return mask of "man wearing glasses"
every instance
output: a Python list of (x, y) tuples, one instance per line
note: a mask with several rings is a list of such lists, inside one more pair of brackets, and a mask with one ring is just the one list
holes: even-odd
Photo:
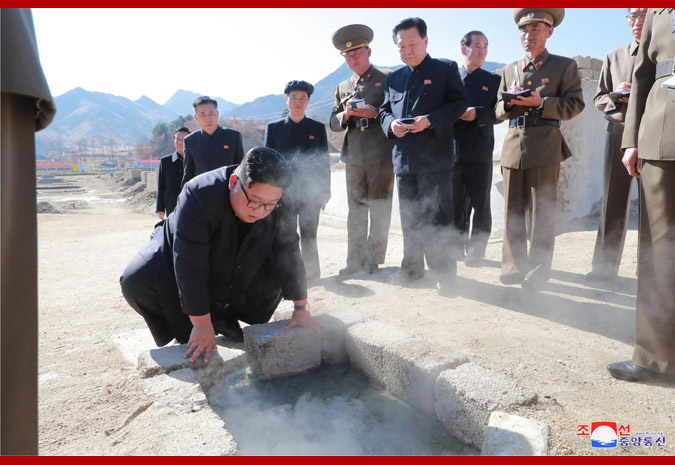
[(289, 111), (288, 116), (269, 123), (266, 128), (264, 139), (264, 146), (277, 150), (290, 164), (294, 173), (293, 182), (286, 194), (285, 201), (290, 203), (299, 224), (302, 256), (308, 281), (317, 280), (320, 276), (320, 267), (317, 243), (317, 235), (320, 211), (330, 199), (330, 162), (325, 125), (304, 115), (309, 103), (310, 97), (314, 90), (313, 86), (305, 81), (294, 80), (287, 83), (284, 90)]
[(268, 322), (282, 299), (293, 300), (296, 307), (288, 327), (300, 326), (317, 330), (323, 326), (309, 316), (305, 275), (292, 213), (281, 196), (290, 184), (293, 174), (288, 162), (275, 150), (257, 146), (250, 150), (238, 166), (223, 167), (206, 173), (187, 184), (180, 194), (177, 207), (164, 223), (156, 229), (150, 241), (128, 264), (120, 279), (122, 292), (129, 305), (144, 318), (158, 346), (163, 346), (175, 339), (180, 343), (187, 343), (185, 355), (192, 363), (203, 353), (205, 364), (209, 360), (212, 350), (216, 348), (215, 333), (239, 342), (244, 338), (238, 321), (255, 324)]
[(623, 250), (630, 209), (630, 202), (633, 179), (627, 172), (622, 163), (621, 143), (624, 129), (624, 122), (632, 84), (632, 75), (647, 8), (630, 8), (627, 19), (634, 40), (611, 51), (606, 55), (594, 99), (595, 105), (604, 115), (608, 122), (605, 144), (605, 152), (603, 176), (603, 193), (600, 225), (598, 231), (592, 263), (592, 271), (585, 276), (590, 280), (608, 280), (617, 276)]

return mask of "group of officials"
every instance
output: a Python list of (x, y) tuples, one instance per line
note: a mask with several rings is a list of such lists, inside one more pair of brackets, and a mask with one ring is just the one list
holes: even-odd
[[(483, 70), (489, 40), (481, 31), (471, 31), (460, 40), (464, 66), (428, 55), (427, 25), (421, 18), (409, 18), (396, 25), (392, 33), (404, 66), (394, 71), (375, 68), (370, 62), (373, 31), (365, 25), (349, 25), (334, 32), (332, 40), (354, 75), (338, 85), (329, 128), (346, 132), (340, 160), (345, 163), (348, 204), (348, 254), (341, 276), (362, 272), (375, 273), (385, 258), (391, 214), (393, 182), (397, 183), (404, 248), (399, 280), (410, 281), (424, 277), (426, 262), (442, 295), (452, 294), (458, 259), (473, 267), (481, 262), (491, 230), (490, 195), (495, 125), (504, 120), (508, 126), (501, 157), (505, 202), (505, 227), (500, 282), (536, 291), (550, 276), (554, 245), (560, 163), (572, 155), (560, 131), (561, 122), (575, 117), (585, 108), (576, 61), (547, 52), (546, 43), (565, 16), (562, 8), (516, 8), (513, 13), (526, 57), (506, 66), (500, 76)], [(186, 357), (208, 361), (217, 332), (237, 341), (243, 338), (239, 320), (252, 324), (269, 321), (281, 299), (293, 300), (296, 307), (288, 327), (301, 326), (320, 330), (322, 325), (308, 314), (307, 283), (321, 276), (316, 238), (320, 211), (330, 199), (330, 169), (325, 125), (304, 116), (314, 88), (305, 81), (290, 81), (284, 89), (289, 115), (266, 126), (264, 147), (256, 147), (244, 155), (240, 133), (218, 126), (217, 102), (205, 96), (192, 104), (201, 130), (178, 129), (175, 136), (176, 152), (161, 159), (156, 212), (163, 221), (154, 231), (151, 240), (126, 268), (120, 280), (126, 300), (146, 321), (158, 346), (173, 340), (187, 344)], [(671, 74), (675, 37), (664, 30), (675, 24), (672, 9), (631, 9), (628, 17), (635, 41), (607, 55), (595, 102), (608, 119), (602, 217), (590, 279), (604, 279), (618, 273), (630, 196), (630, 177), (639, 176), (638, 141), (642, 163), (637, 339), (634, 361), (608, 365), (610, 373), (620, 379), (643, 380), (675, 373), (675, 307), (672, 300), (675, 221), (667, 190), (672, 185), (673, 131), (665, 130), (668, 116), (675, 121), (667, 90), (655, 89), (655, 82)], [(664, 122), (638, 132), (642, 115), (662, 117)], [(627, 149), (623, 162), (630, 175), (617, 171), (622, 148)]]

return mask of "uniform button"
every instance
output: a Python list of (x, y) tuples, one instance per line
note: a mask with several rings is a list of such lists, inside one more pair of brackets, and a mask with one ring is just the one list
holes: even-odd
[(527, 81), (528, 86), (529, 85), (532, 85), (532, 81)]
[(533, 66), (531, 64), (529, 67), (529, 70), (533, 70)]
[(238, 265), (237, 268), (240, 269), (242, 268), (242, 265)]
[(524, 115), (527, 116), (529, 115), (529, 112), (524, 112)]

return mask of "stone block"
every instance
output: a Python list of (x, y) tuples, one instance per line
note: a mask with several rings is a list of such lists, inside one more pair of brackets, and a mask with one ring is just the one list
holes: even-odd
[(529, 404), (536, 401), (536, 394), (524, 389), (505, 376), (482, 367), (474, 363), (466, 363), (455, 369), (443, 371), (438, 377), (435, 387), (435, 410), (437, 418), (443, 423), (448, 431), (463, 442), (479, 448), (482, 446), (490, 415), (494, 411), (507, 411), (521, 405)]
[(600, 71), (595, 71), (589, 68), (590, 69), (579, 69), (578, 72), (580, 79), (584, 80), (584, 79), (597, 81), (599, 78)]
[(142, 170), (139, 168), (133, 168), (129, 170), (129, 177), (135, 181), (135, 182), (139, 182), (142, 181), (141, 174)]
[(232, 349), (225, 347), (219, 347), (212, 353), (208, 364), (204, 364), (202, 355), (197, 361), (190, 363), (189, 359), (182, 357), (186, 350), (186, 344), (181, 344), (162, 347), (143, 352), (138, 356), (138, 367), (142, 377), (147, 378), (185, 368), (192, 368), (198, 371), (201, 378), (206, 377), (215, 379), (220, 378), (226, 374), (246, 366), (246, 358), (243, 350)]
[(392, 376), (384, 362), (385, 356), (385, 349), (393, 344), (411, 338), (408, 334), (394, 327), (379, 321), (372, 320), (355, 324), (348, 328), (345, 338), (345, 345), (351, 366), (379, 385), (386, 386), (392, 383), (388, 378)]
[(453, 369), (464, 363), (468, 362), (468, 357), (444, 347), (437, 346), (417, 339), (411, 338), (397, 342), (385, 348), (384, 355), (385, 386), (387, 390), (409, 404), (424, 411), (433, 416), (435, 412), (434, 401), (434, 391), (436, 380), (441, 372), (448, 369)]
[(151, 192), (156, 192), (157, 188), (158, 180), (158, 172), (156, 171), (148, 171), (144, 173), (145, 177), (145, 181), (147, 190)]
[(543, 456), (548, 455), (548, 450), (550, 430), (549, 426), (536, 421), (503, 412), (496, 411), (491, 414), (480, 455), (505, 456)]
[(330, 312), (329, 315), (341, 321), (348, 327), (360, 322), (364, 321), (368, 319), (364, 314), (358, 311), (353, 308), (342, 308)]
[(591, 69), (598, 72), (598, 73), (602, 70), (603, 62), (604, 61), (595, 58), (591, 58)]
[(347, 330), (347, 325), (342, 321), (329, 314), (323, 314), (314, 318), (326, 326), (321, 333), (321, 338), (322, 342), (321, 353), (322, 364), (347, 364), (350, 360), (345, 345), (345, 338)]
[(592, 69), (592, 59), (589, 57), (574, 56), (576, 57), (572, 58), (576, 61), (579, 69)]
[(321, 334), (306, 328), (293, 328), (289, 330), (285, 329), (286, 320), (272, 323), (253, 325), (243, 328), (244, 336), (244, 346), (252, 373), (260, 380), (269, 380), (301, 373), (319, 367), (321, 363)]

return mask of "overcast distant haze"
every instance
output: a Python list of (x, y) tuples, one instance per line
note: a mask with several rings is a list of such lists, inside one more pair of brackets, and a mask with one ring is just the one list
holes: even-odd
[[(284, 84), (293, 78), (316, 82), (338, 68), (344, 61), (329, 39), (336, 29), (350, 23), (365, 23), (375, 30), (371, 62), (383, 66), (395, 66), (401, 63), (391, 36), (392, 27), (402, 19), (418, 15), (428, 23), (429, 55), (461, 61), (459, 42), (463, 34), (473, 29), (482, 30), (489, 38), (488, 61), (508, 63), (523, 56), (518, 31), (513, 20), (512, 9), (475, 8), (471, 9), (246, 9), (37, 9), (33, 12), (40, 57), (53, 96), (58, 96), (76, 87), (121, 96), (134, 100), (144, 95), (162, 105), (179, 89), (217, 96), (239, 105), (265, 95), (282, 93)], [(608, 51), (630, 41), (625, 8), (605, 9), (567, 9), (565, 19), (549, 40), (547, 49), (552, 53), (568, 56), (579, 55), (602, 59)]]

